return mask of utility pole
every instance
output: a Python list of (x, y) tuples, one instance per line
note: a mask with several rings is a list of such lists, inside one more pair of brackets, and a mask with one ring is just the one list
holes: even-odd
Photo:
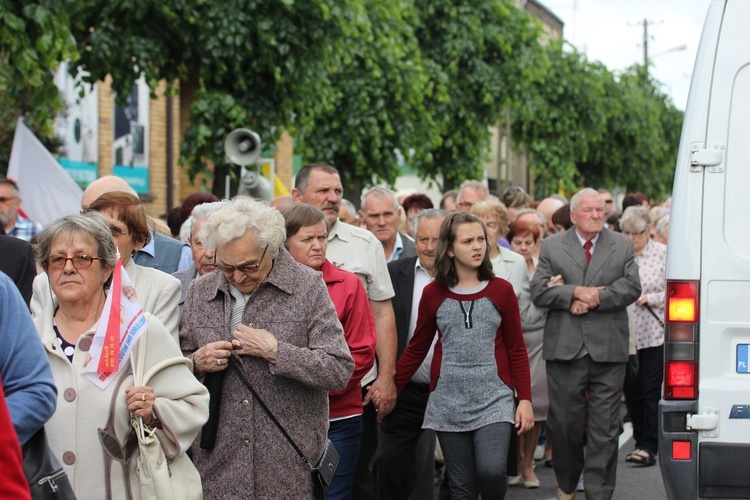
[(647, 19), (643, 19), (643, 65), (646, 73), (648, 73), (648, 27), (649, 23)]

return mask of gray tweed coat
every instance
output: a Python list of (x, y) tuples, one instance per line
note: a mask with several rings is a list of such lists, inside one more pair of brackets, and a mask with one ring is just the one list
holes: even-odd
[[(247, 378), (311, 463), (315, 464), (322, 454), (327, 435), (328, 421), (328, 392), (343, 389), (351, 377), (354, 366), (342, 329), (321, 274), (296, 262), (285, 249), (281, 248), (268, 277), (251, 295), (244, 310), (243, 323), (268, 330), (278, 339), (277, 363), (273, 365), (261, 358), (243, 356), (238, 358)], [(212, 452), (200, 449), (200, 434), (193, 445), (193, 461), (201, 474), (205, 499), (251, 499), (312, 498), (311, 471), (260, 407), (235, 373), (228, 368), (224, 382), (216, 442)], [(188, 292), (181, 321), (180, 337), (183, 353), (190, 357), (199, 348), (208, 343), (221, 340), (231, 340), (230, 319), (233, 302), (226, 279), (219, 270), (194, 280)]]

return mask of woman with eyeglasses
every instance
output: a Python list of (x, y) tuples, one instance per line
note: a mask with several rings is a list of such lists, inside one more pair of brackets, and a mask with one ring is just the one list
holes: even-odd
[[(534, 426), (528, 358), (524, 342), (517, 298), (512, 285), (508, 281), (494, 277), (486, 233), (481, 219), (472, 214), (463, 212), (450, 215), (441, 226), (437, 252), (435, 281), (425, 288), (419, 307), (418, 321), (414, 335), (397, 364), (396, 383), (399, 390), (403, 389), (425, 357), (437, 332), (438, 337), (431, 369), (431, 390), (422, 427), (436, 431), (444, 454), (452, 498), (485, 499), (504, 498), (507, 487), (506, 464), (511, 433), (514, 429), (520, 435)], [(517, 409), (514, 403), (514, 393), (518, 398)]]
[[(145, 209), (137, 197), (129, 193), (116, 191), (103, 194), (90, 205), (88, 211), (99, 212), (105, 219), (124, 266), (135, 287), (136, 294), (144, 311), (151, 313), (160, 320), (177, 344), (179, 344), (179, 304), (181, 292), (181, 285), (179, 280), (162, 271), (137, 265), (132, 256), (149, 241), (149, 231)], [(44, 308), (52, 298), (48, 284), (43, 277), (35, 279), (31, 310), (36, 318), (37, 311)]]
[[(158, 373), (147, 386), (135, 386), (129, 361), (125, 360), (112, 381), (102, 389), (82, 373), (89, 360), (89, 352), (99, 323), (109, 319), (102, 315), (116, 261), (116, 249), (109, 226), (99, 214), (65, 216), (47, 224), (39, 237), (36, 252), (37, 263), (47, 275), (54, 297), (34, 320), (48, 358), (57, 388), (57, 408), (45, 427), (51, 449), (60, 460), (77, 496), (81, 498), (140, 498), (136, 467), (138, 448), (132, 441), (131, 413), (156, 433), (168, 459), (172, 460), (186, 451), (208, 416), (208, 392), (183, 364), (169, 366)], [(166, 358), (182, 356), (180, 350), (157, 316), (149, 315), (147, 329), (138, 342), (146, 346), (144, 372)]]
[(664, 335), (664, 326), (666, 293), (666, 246), (649, 238), (651, 222), (648, 209), (642, 206), (631, 206), (625, 210), (620, 220), (621, 233), (634, 242), (635, 256), (642, 288), (642, 294), (631, 307), (633, 316), (633, 328), (637, 353), (637, 373), (632, 377), (626, 377), (625, 390), (626, 403), (631, 417), (635, 442), (635, 450), (626, 456), (626, 461), (639, 465), (648, 466), (655, 464), (658, 450), (658, 407), (663, 379)]
[[(185, 299), (180, 335), (183, 353), (194, 361), (194, 372), (209, 388), (211, 395), (211, 417), (193, 447), (194, 463), (202, 475), (205, 498), (312, 498), (313, 490), (310, 465), (303, 460), (260, 404), (259, 398), (297, 446), (309, 464), (317, 464), (324, 450), (328, 427), (328, 393), (346, 388), (355, 367), (338, 317), (320, 273), (296, 261), (283, 246), (286, 239), (285, 221), (280, 212), (263, 202), (240, 196), (224, 202), (203, 221), (200, 232), (201, 241), (215, 249), (217, 270), (194, 280)], [(241, 379), (240, 372), (257, 393), (257, 399)]]

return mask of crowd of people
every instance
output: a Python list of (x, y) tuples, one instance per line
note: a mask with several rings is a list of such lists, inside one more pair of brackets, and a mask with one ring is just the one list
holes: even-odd
[[(558, 499), (613, 497), (623, 397), (636, 444), (625, 460), (641, 467), (655, 464), (658, 450), (658, 405), (663, 366), (666, 245), (668, 237), (669, 203), (651, 207), (647, 196), (631, 192), (618, 201), (611, 190), (583, 188), (568, 199), (556, 194), (537, 202), (519, 186), (492, 194), (481, 181), (467, 181), (443, 195), (437, 208), (427, 195), (374, 187), (364, 191), (356, 206), (344, 198), (339, 172), (328, 164), (309, 164), (298, 172), (291, 195), (269, 202), (243, 197), (225, 200), (197, 192), (169, 213), (168, 224), (149, 216), (134, 190), (122, 179), (106, 175), (87, 186), (81, 201), (81, 214), (62, 217), (42, 226), (19, 213), (21, 194), (13, 181), (0, 178), (0, 335), (4, 340), (0, 355), (1, 495), (28, 498), (28, 485), (19, 470), (23, 446), (42, 428), (78, 498), (140, 498), (134, 420), (153, 432), (169, 461), (188, 458), (203, 482), (195, 498), (313, 498), (316, 492), (311, 472), (330, 440), (341, 457), (326, 496), (332, 499), (432, 499), (439, 483), (441, 498), (504, 498), (508, 486), (540, 488), (536, 462), (555, 469)], [(107, 350), (102, 340), (118, 287), (145, 312), (145, 332), (128, 356), (159, 372), (141, 386), (127, 357), (114, 371), (94, 366)], [(161, 368), (169, 359), (183, 356), (188, 361)]]

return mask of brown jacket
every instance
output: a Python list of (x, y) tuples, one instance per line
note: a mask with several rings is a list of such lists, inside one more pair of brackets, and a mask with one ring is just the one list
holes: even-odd
[[(328, 392), (343, 389), (352, 375), (354, 364), (345, 340), (342, 328), (320, 273), (296, 262), (285, 249), (281, 248), (268, 277), (251, 295), (244, 310), (243, 323), (267, 330), (279, 340), (276, 365), (261, 358), (244, 356), (238, 358), (250, 383), (311, 463), (315, 464), (321, 455), (326, 441), (328, 422)], [(223, 388), (217, 436), (212, 452), (200, 449), (200, 434), (193, 445), (195, 464), (202, 476), (205, 498), (227, 499), (312, 498), (311, 472), (232, 370), (227, 369)], [(226, 279), (219, 270), (192, 281), (184, 306), (180, 334), (183, 353), (188, 356), (207, 343), (231, 339), (230, 319), (233, 302)]]

